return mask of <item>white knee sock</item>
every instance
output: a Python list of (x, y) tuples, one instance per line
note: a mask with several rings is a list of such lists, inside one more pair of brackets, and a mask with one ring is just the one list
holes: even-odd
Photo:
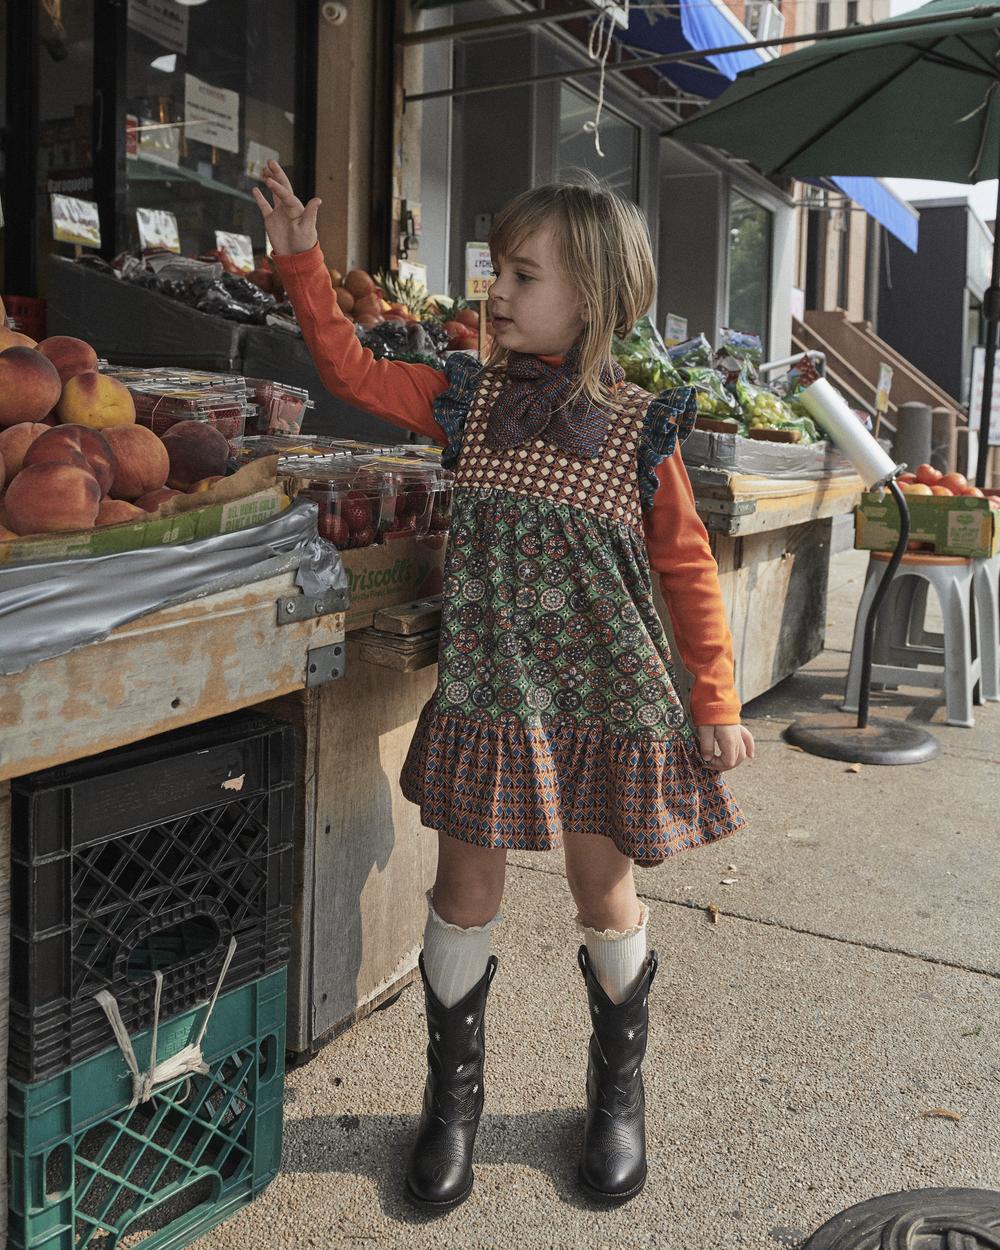
[(425, 928), (423, 954), (425, 969), (432, 991), (445, 1007), (450, 1007), (461, 1000), (482, 978), (489, 958), (492, 929), (503, 919), (500, 910), (486, 925), (463, 928), (444, 921), (434, 909), (431, 889), (426, 894), (428, 905), (428, 915)]
[(646, 951), (646, 932), (649, 910), (643, 900), (638, 900), (640, 911), (639, 921), (635, 926), (623, 932), (608, 929), (600, 931), (585, 927), (577, 914), (576, 921), (583, 932), (590, 962), (599, 982), (612, 1001), (617, 1004), (625, 1001), (635, 989), (642, 975)]

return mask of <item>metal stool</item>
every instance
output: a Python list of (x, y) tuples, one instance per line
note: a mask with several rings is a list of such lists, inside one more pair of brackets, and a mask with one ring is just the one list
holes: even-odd
[[(948, 724), (965, 727), (973, 726), (972, 703), (981, 703), (981, 644), (973, 655), (973, 609), (974, 562), (968, 558), (906, 553), (879, 612), (873, 647), (872, 682), (892, 688), (905, 684), (944, 689)], [(843, 711), (857, 711), (862, 664), (863, 630), (867, 610), (891, 557), (889, 552), (871, 552), (865, 585), (856, 619)], [(944, 634), (927, 633), (923, 627), (928, 585), (934, 585), (944, 620)], [(919, 664), (936, 666), (938, 672), (919, 671)]]

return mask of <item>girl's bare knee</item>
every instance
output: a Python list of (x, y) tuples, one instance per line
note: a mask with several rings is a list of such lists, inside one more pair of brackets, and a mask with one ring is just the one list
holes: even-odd
[(466, 843), (449, 835), (439, 834), (439, 855), (436, 879), (433, 889), (433, 906), (444, 921), (464, 927), (478, 926), (487, 923), (497, 913), (503, 896), (507, 848), (492, 848)]

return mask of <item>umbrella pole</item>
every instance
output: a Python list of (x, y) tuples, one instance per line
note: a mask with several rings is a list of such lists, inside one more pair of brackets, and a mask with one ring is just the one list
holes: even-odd
[(997, 213), (994, 224), (993, 256), (990, 286), (983, 297), (983, 309), (987, 324), (985, 351), (983, 388), (978, 443), (978, 453), (975, 483), (982, 490), (986, 485), (986, 474), (990, 450), (989, 440), (994, 374), (994, 364), (998, 341), (998, 324), (1000, 320), (1000, 183), (998, 183)]

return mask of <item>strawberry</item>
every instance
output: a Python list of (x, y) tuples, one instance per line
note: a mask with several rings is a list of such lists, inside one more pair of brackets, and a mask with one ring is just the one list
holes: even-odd
[(363, 496), (359, 499), (348, 496), (341, 503), (341, 516), (353, 533), (372, 526), (372, 513), (370, 501)]
[(434, 507), (431, 514), (430, 527), (431, 531), (440, 531), (449, 529), (450, 519), (450, 515), (448, 511)]
[(350, 542), (350, 529), (345, 519), (339, 516), (328, 514), (320, 516), (318, 526), (320, 535), (339, 549), (347, 547)]
[(375, 531), (370, 524), (364, 528), (353, 531), (351, 538), (351, 546), (357, 548), (366, 547), (373, 544), (375, 540)]

